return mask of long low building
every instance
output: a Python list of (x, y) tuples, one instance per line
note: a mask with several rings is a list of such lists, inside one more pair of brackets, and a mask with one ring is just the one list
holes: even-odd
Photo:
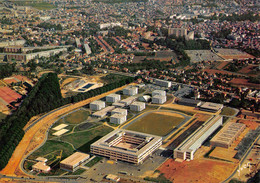
[(115, 110), (115, 106), (110, 106), (103, 108), (103, 109), (92, 114), (93, 117), (101, 118), (107, 115), (108, 113), (109, 112), (113, 110), (114, 108)]
[(162, 137), (157, 136), (143, 133), (137, 132), (121, 129), (117, 129), (103, 137), (91, 145), (91, 153), (93, 154), (107, 157), (113, 160), (119, 160), (128, 162), (136, 164), (140, 164), (162, 145)]
[(155, 84), (163, 87), (168, 87), (166, 88), (171, 87), (172, 84), (171, 81), (162, 80), (158, 79), (155, 79)]
[(196, 100), (187, 98), (180, 98), (182, 99), (178, 99), (176, 102), (180, 105), (184, 105), (188, 106), (197, 107), (200, 105), (201, 105), (201, 101), (200, 100)]
[(205, 103), (199, 106), (200, 110), (211, 112), (215, 112), (214, 113), (219, 111), (223, 109), (222, 108), (225, 106), (223, 104), (219, 104), (210, 102), (205, 102)]
[(194, 156), (194, 154), (196, 151), (211, 134), (218, 128), (222, 125), (223, 117), (221, 116), (214, 116), (211, 118), (203, 124), (193, 133), (183, 142), (174, 150), (174, 158), (176, 158), (184, 160), (193, 160)]
[(91, 155), (79, 152), (75, 152), (75, 153), (60, 162), (60, 167), (61, 169), (73, 172), (78, 169), (78, 167), (88, 160), (90, 156)]
[(243, 131), (246, 127), (246, 125), (241, 123), (237, 123), (229, 122), (211, 139), (210, 143), (212, 146), (216, 146), (220, 147), (229, 148), (232, 144)]

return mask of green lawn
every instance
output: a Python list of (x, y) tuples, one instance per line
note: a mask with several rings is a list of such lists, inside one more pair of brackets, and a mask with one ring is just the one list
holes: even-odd
[(104, 158), (100, 157), (97, 156), (94, 158), (85, 165), (85, 166), (90, 167), (92, 167), (93, 166), (101, 160)]
[(74, 112), (67, 115), (64, 119), (65, 123), (76, 124), (78, 124), (88, 119), (88, 118), (90, 114), (90, 112), (88, 111), (82, 110), (78, 110)]
[(79, 168), (79, 169), (74, 172), (70, 172), (67, 174), (65, 175), (79, 175), (86, 171), (86, 169)]
[(84, 152), (89, 152), (90, 148), (90, 144), (94, 142), (103, 136), (107, 134), (113, 130), (112, 128), (102, 125), (99, 126), (91, 129), (87, 131), (84, 131), (71, 134), (61, 137), (61, 140), (69, 142), (73, 144), (75, 148), (79, 149)]
[(174, 127), (181, 123), (184, 119), (184, 117), (180, 117), (168, 115), (160, 114), (156, 112), (154, 112), (146, 115), (127, 127), (127, 130), (131, 130), (141, 132), (155, 135), (164, 136), (168, 134)]
[(236, 111), (233, 109), (228, 107), (224, 107), (221, 112), (220, 115), (234, 116), (232, 115), (234, 115)]
[(62, 159), (63, 159), (71, 155), (74, 151), (74, 150), (70, 144), (57, 141), (47, 140), (45, 144), (40, 148), (31, 154), (27, 159), (34, 160), (38, 157), (45, 157), (47, 155), (49, 156), (47, 157), (50, 158), (50, 155), (48, 155), (49, 154), (55, 153), (62, 150)]

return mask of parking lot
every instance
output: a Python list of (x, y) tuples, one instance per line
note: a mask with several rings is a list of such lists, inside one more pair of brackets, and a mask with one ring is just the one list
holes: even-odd
[(145, 160), (143, 164), (137, 165), (125, 162), (119, 161), (113, 161), (106, 158), (102, 158), (104, 159), (98, 163), (82, 174), (82, 176), (86, 177), (90, 180), (94, 180), (99, 182), (103, 179), (105, 175), (110, 174), (114, 174), (119, 176), (120, 178), (120, 175), (127, 175), (130, 179), (131, 177), (136, 178), (145, 176), (147, 172), (155, 171), (167, 158), (160, 156), (162, 150), (158, 149), (152, 156)]

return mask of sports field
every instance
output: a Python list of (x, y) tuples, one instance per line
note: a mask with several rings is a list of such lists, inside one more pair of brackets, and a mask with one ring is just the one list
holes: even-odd
[(162, 136), (165, 136), (170, 132), (185, 119), (182, 115), (176, 113), (168, 112), (154, 112), (146, 114), (145, 115), (127, 127), (127, 130), (131, 130), (145, 133)]

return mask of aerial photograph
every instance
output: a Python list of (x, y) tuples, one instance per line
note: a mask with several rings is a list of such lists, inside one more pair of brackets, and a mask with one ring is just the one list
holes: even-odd
[(260, 183), (260, 0), (0, 0), (0, 183), (173, 183)]

